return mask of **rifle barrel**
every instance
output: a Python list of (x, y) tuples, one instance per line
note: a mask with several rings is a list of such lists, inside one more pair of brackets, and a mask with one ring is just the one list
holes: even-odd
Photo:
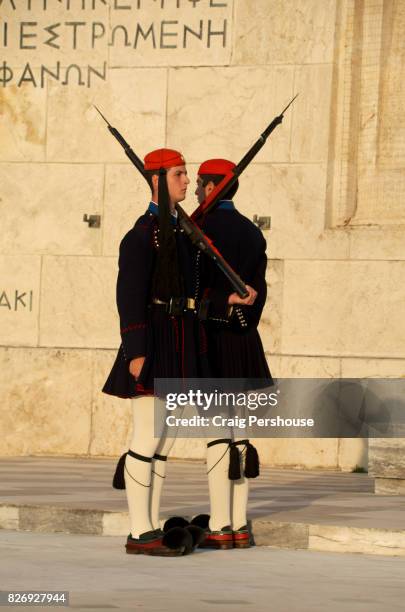
[(247, 152), (233, 170), (232, 172), (234, 176), (230, 176), (227, 180), (223, 180), (224, 184), (218, 190), (214, 189), (211, 193), (197, 208), (192, 214), (191, 217), (194, 221), (198, 221), (214, 207), (220, 200), (223, 196), (236, 181), (237, 179), (264, 145), (268, 137), (283, 120), (283, 115), (299, 94), (297, 93), (280, 114), (273, 119), (258, 139)]
[(97, 106), (93, 104), (94, 107), (104, 120), (107, 124), (108, 125), (110, 125), (108, 121), (98, 108)]

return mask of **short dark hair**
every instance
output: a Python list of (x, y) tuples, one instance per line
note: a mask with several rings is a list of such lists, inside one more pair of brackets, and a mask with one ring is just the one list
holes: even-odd
[(159, 175), (159, 170), (146, 170), (145, 172), (145, 176), (148, 184), (150, 188), (152, 193), (153, 193), (153, 189), (152, 176), (155, 175)]
[[(205, 187), (211, 180), (217, 186), (223, 179), (225, 175), (211, 174), (205, 174), (201, 176), (203, 187)], [(231, 200), (236, 193), (238, 189), (239, 185), (238, 179), (229, 189), (224, 195), (223, 198), (224, 200), (226, 198)]]

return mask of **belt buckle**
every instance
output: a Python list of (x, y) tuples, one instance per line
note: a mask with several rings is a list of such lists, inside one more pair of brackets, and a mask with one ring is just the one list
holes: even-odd
[(177, 316), (182, 315), (184, 311), (186, 305), (186, 301), (184, 297), (172, 297), (169, 302), (168, 311), (170, 315)]

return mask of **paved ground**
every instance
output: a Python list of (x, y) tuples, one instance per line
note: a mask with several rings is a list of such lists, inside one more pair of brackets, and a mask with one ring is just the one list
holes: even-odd
[[(373, 479), (362, 473), (339, 473), (327, 471), (305, 471), (263, 468), (260, 477), (251, 481), (249, 512), (251, 519), (265, 517), (278, 521), (405, 530), (405, 496), (375, 496)], [(48, 458), (42, 457), (25, 457), (21, 458), (1, 458), (0, 463), (0, 504), (51, 505), (55, 507), (119, 511), (127, 511), (125, 492), (112, 489), (111, 483), (116, 461), (107, 459)], [(169, 461), (162, 503), (162, 513), (192, 515), (208, 511), (208, 494), (204, 462), (192, 462)]]
[[(144, 610), (156, 612), (174, 612), (178, 610), (197, 612), (213, 610), (291, 612), (391, 612), (404, 610), (405, 592), (405, 559), (362, 555), (300, 551), (284, 551), (262, 546), (247, 550), (215, 551), (198, 551), (187, 557), (169, 559), (127, 555), (123, 551), (124, 538), (120, 537), (83, 536), (60, 534), (44, 534), (1, 531), (0, 536), (0, 557), (2, 561), (0, 572), (2, 590), (66, 590), (70, 592), (70, 608), (83, 611), (94, 610)], [(0, 610), (16, 610), (10, 606)]]

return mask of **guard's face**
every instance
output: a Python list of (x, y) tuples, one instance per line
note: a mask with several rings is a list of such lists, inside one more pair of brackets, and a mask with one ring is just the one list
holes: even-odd
[(195, 193), (197, 197), (198, 201), (200, 205), (208, 196), (212, 191), (215, 187), (214, 183), (211, 181), (208, 182), (207, 185), (203, 186), (203, 182), (202, 178), (198, 175)]
[(184, 200), (186, 196), (187, 187), (190, 181), (187, 175), (186, 167), (183, 165), (174, 167), (168, 169), (167, 174), (167, 182), (169, 194), (170, 199), (172, 203), (176, 203), (180, 202)]
[(197, 177), (197, 178), (195, 194), (197, 196), (198, 202), (200, 205), (202, 202), (205, 198), (205, 191), (203, 186), (203, 182), (200, 176)]

